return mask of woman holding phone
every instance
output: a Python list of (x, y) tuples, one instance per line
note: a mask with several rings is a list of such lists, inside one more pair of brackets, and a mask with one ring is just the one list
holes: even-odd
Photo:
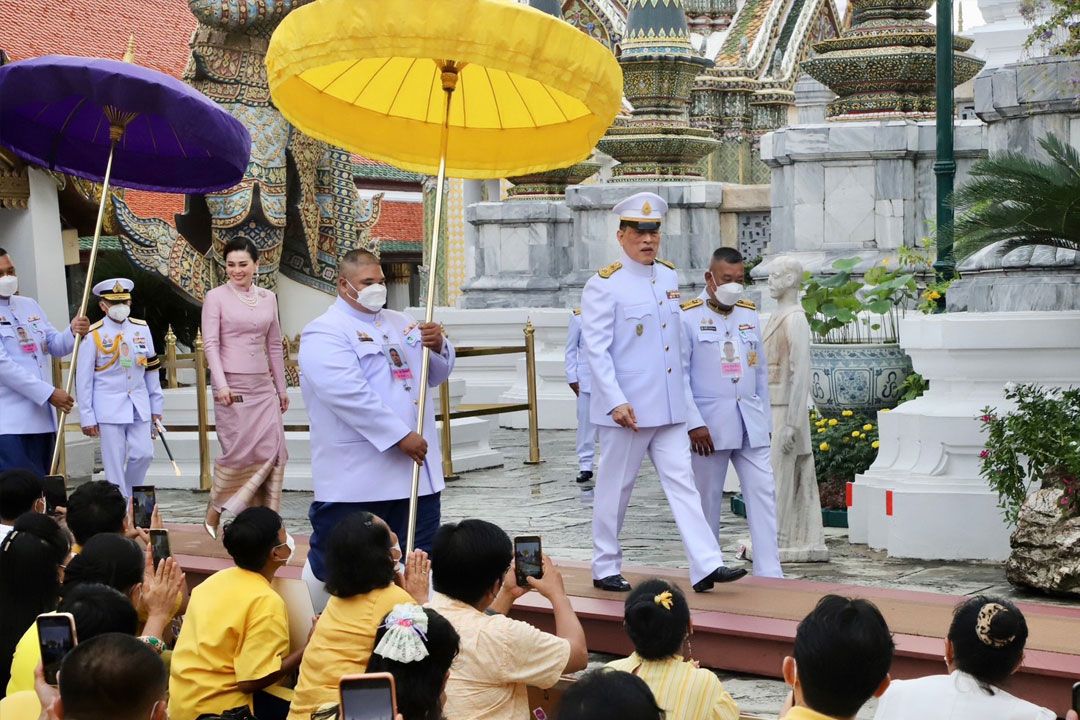
[(202, 335), (215, 398), (215, 425), (222, 452), (215, 461), (214, 478), (205, 519), (205, 529), (215, 539), (223, 510), (236, 515), (249, 506), (265, 506), (278, 511), (287, 455), (282, 416), (289, 406), (285, 380), (284, 360), (276, 297), (273, 292), (254, 286), (254, 278), (258, 267), (259, 251), (247, 238), (235, 238), (222, 249), (228, 281), (207, 293), (202, 310)]

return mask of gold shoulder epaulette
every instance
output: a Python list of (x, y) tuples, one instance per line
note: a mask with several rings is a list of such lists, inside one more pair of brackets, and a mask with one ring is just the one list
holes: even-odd
[(756, 304), (749, 300), (743, 299), (736, 302), (736, 306), (752, 310), (756, 310)]
[(617, 271), (622, 268), (622, 263), (617, 261), (598, 270), (598, 274), (601, 278), (608, 279)]
[(704, 304), (704, 301), (700, 298), (696, 298), (680, 304), (680, 308), (684, 311), (687, 311), (694, 308), (698, 307)]
[(581, 308), (575, 308), (572, 313), (576, 316), (580, 316), (582, 311)]
[(147, 326), (146, 320), (137, 319), (139, 318), (129, 317), (129, 321), (133, 323), (138, 325)]
[(104, 319), (102, 319), (94, 323), (90, 326), (89, 330), (92, 331), (96, 330), (103, 326)]
[(657, 258), (656, 261), (657, 262), (673, 270), (677, 269), (675, 265), (669, 261), (662, 259)]

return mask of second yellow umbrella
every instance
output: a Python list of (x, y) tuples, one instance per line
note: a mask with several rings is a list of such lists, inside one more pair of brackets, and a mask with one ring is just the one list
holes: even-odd
[[(620, 66), (607, 48), (565, 22), (511, 0), (321, 0), (291, 12), (274, 33), (265, 59), (272, 98), (283, 115), (301, 131), (319, 139), (414, 172), (438, 175), (429, 257), (426, 321), (432, 322), (444, 180), (446, 176), (481, 179), (529, 174), (568, 166), (587, 158), (620, 109), (623, 81)], [(417, 432), (423, 434), (430, 356), (425, 347), (420, 375)], [(414, 547), (420, 466), (413, 467), (407, 551)]]

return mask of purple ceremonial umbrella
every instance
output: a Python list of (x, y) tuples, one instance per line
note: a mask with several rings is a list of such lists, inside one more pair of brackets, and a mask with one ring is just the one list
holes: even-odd
[[(239, 183), (248, 164), (251, 141), (248, 131), (240, 122), (196, 90), (163, 73), (127, 62), (97, 58), (51, 55), (0, 66), (0, 143), (31, 164), (102, 183), (103, 187), (79, 314), (86, 313), (110, 184), (141, 190), (199, 194), (224, 189)], [(61, 410), (51, 472), (57, 472), (65, 415)], [(75, 366), (72, 362), (64, 388), (71, 393)], [(81, 336), (77, 336), (73, 353), (77, 355)]]

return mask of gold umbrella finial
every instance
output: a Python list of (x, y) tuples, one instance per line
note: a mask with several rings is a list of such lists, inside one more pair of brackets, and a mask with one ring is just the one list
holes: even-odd
[(123, 57), (123, 61), (127, 63), (134, 63), (135, 59), (135, 34), (133, 31), (129, 36), (126, 52)]

